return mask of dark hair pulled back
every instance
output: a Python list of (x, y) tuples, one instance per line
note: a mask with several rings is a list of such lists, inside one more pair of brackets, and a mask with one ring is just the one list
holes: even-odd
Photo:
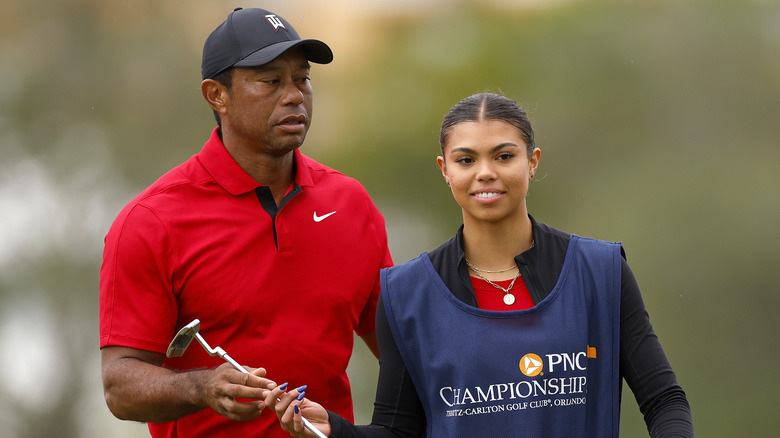
[(488, 120), (498, 120), (506, 122), (516, 127), (520, 132), (527, 147), (527, 151), (530, 157), (535, 147), (533, 130), (529, 119), (525, 111), (521, 108), (511, 99), (495, 93), (478, 93), (465, 98), (452, 107), (444, 119), (441, 130), (440, 139), (440, 145), (443, 153), (450, 131), (456, 125), (463, 122), (480, 122)]

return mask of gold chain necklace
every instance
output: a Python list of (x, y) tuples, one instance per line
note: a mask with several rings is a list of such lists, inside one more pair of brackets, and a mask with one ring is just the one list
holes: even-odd
[[(468, 267), (473, 270), (478, 277), (498, 289), (505, 293), (503, 300), (506, 305), (511, 306), (515, 301), (515, 296), (510, 293), (516, 281), (521, 275), (519, 268), (515, 265), (505, 269), (492, 271), (478, 268), (471, 264), (468, 259), (464, 257), (464, 259)], [(493, 273), (499, 273), (508, 271), (514, 268), (518, 268), (518, 272), (506, 289), (502, 287), (483, 276), (480, 272)], [(535, 240), (532, 240), (532, 243), (529, 249), (535, 247)]]
[[(486, 278), (481, 274), (475, 270), (476, 275), (480, 278), (488, 283), (494, 287), (504, 292), (505, 294), (503, 300), (506, 305), (511, 306), (515, 301), (515, 297), (510, 291), (513, 287), (516, 281), (521, 275), (518, 268), (518, 272), (508, 287), (504, 288)], [(471, 266), (467, 260), (467, 265)]]
[(480, 272), (491, 273), (501, 273), (509, 271), (518, 267), (514, 265), (513, 265), (507, 268), (499, 270), (489, 270), (478, 268), (474, 266), (464, 257), (465, 260), (469, 268), (473, 270), (476, 273)]

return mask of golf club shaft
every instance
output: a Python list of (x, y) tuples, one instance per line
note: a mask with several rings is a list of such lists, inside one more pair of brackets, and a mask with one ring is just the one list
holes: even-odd
[[(247, 370), (239, 364), (226, 353), (222, 349), (220, 356), (225, 360), (232, 365), (238, 370), (246, 374), (250, 374)], [(308, 429), (318, 437), (321, 438), (329, 438), (320, 431), (304, 417), (301, 417), (305, 427)]]

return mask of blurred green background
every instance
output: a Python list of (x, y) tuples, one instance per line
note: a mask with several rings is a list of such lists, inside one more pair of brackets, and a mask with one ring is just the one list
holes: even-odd
[[(455, 232), (462, 218), (435, 165), (441, 117), (459, 99), (478, 91), (500, 91), (515, 99), (530, 113), (543, 154), (540, 171), (532, 186), (528, 204), (536, 219), (576, 234), (623, 242), (656, 330), (690, 400), (698, 437), (777, 436), (780, 420), (774, 412), (780, 387), (778, 327), (780, 242), (775, 231), (780, 221), (780, 2), (771, 0), (559, 1), (373, 0), (180, 1), (12, 0), (0, 3), (0, 435), (6, 437), (147, 437), (145, 426), (113, 419), (102, 398), (98, 344), (98, 275), (104, 234), (121, 207), (168, 169), (198, 152), (215, 124), (200, 94), (200, 54), (205, 38), (235, 6), (265, 7), (287, 18), (303, 36), (324, 39), (336, 53), (333, 64), (312, 68), (316, 116), (303, 152), (362, 181), (387, 219), (391, 249), (398, 264), (436, 246)], [(358, 422), (370, 420), (377, 365), (360, 344), (350, 365)], [(635, 402), (625, 387), (621, 436), (647, 436)]]

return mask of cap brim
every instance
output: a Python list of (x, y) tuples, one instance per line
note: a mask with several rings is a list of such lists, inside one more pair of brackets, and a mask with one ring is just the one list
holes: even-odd
[(232, 65), (238, 67), (249, 67), (262, 65), (272, 61), (283, 53), (292, 48), (300, 46), (304, 48), (308, 60), (315, 63), (324, 64), (330, 63), (333, 59), (333, 55), (331, 50), (325, 43), (318, 40), (310, 39), (301, 40), (287, 41), (274, 44), (261, 49), (254, 52)]

